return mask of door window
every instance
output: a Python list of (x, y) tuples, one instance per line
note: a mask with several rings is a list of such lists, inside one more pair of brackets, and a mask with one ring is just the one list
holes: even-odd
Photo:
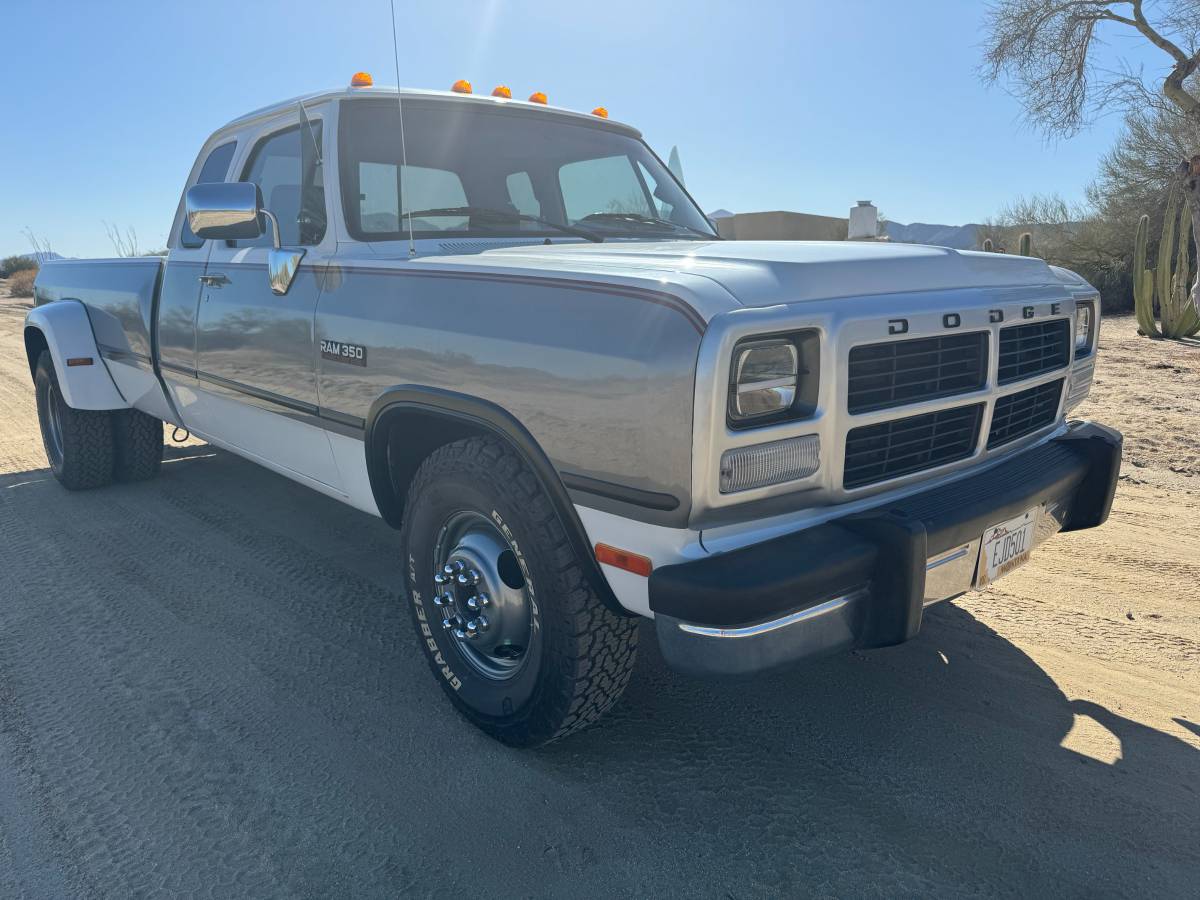
[(562, 196), (568, 222), (575, 223), (592, 214), (615, 213), (631, 213), (643, 216), (653, 215), (643, 184), (629, 157), (622, 155), (587, 159), (561, 166), (559, 177)]
[[(262, 139), (254, 149), (241, 180), (259, 185), (265, 208), (275, 216), (279, 223), (281, 244), (285, 246), (310, 246), (319, 243), (325, 234), (327, 220), (325, 207), (323, 173), (319, 162), (321, 145), (321, 122), (312, 120), (311, 125), (298, 125)], [(258, 239), (230, 242), (234, 246), (271, 246), (270, 225), (263, 221), (264, 233)]]
[(520, 214), (541, 217), (541, 205), (536, 196), (530, 176), (526, 171), (509, 174), (505, 180), (510, 202)]
[[(408, 228), (400, 225), (401, 217), (410, 212), (467, 206), (467, 199), (461, 180), (457, 174), (448, 170), (412, 165), (402, 167), (392, 163), (361, 160), (358, 164), (358, 185), (359, 197), (358, 220), (361, 231), (366, 235), (393, 233)], [(438, 214), (414, 218), (414, 231), (454, 231), (466, 227), (469, 218), (460, 215)], [(401, 205), (402, 187), (407, 189), (408, 200)]]

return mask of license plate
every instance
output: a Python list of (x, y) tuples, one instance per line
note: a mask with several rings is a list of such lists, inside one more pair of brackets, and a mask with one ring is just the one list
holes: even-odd
[(982, 588), (1028, 561), (1032, 548), (1039, 507), (1033, 507), (1019, 516), (990, 527), (983, 534), (979, 562), (977, 568), (976, 588)]

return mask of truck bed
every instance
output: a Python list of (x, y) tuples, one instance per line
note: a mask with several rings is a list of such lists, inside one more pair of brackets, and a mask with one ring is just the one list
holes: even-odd
[(58, 301), (80, 301), (86, 309), (99, 353), (123, 397), (133, 406), (165, 420), (174, 419), (156, 372), (154, 324), (165, 259), (155, 256), (151, 257), (50, 261), (42, 267), (35, 284), (35, 304), (39, 306)]

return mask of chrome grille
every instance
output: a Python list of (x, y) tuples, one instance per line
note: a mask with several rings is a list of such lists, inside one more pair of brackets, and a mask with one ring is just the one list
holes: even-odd
[(853, 347), (849, 355), (848, 408), (850, 414), (882, 409), (979, 390), (986, 383), (988, 332), (973, 332), (927, 338), (878, 343)]
[(973, 404), (856, 428), (849, 431), (846, 437), (843, 478), (843, 488), (850, 489), (867, 485), (956, 461), (970, 456), (977, 445), (984, 404)]
[(998, 377), (996, 383), (1003, 385), (1065, 367), (1069, 364), (1070, 330), (1068, 319), (1056, 319), (1002, 328), (999, 333)]
[(992, 449), (1022, 437), (1052, 423), (1056, 419), (1064, 379), (1057, 379), (1017, 393), (998, 398), (995, 403), (987, 448)]

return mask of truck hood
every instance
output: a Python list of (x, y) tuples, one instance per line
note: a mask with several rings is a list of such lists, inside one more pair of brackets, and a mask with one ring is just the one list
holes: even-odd
[(673, 241), (523, 246), (493, 249), (461, 260), (500, 266), (535, 266), (541, 270), (602, 272), (613, 277), (624, 273), (670, 281), (670, 274), (702, 276), (719, 283), (742, 306), (768, 306), (777, 304), (905, 292), (973, 288), (997, 288), (1063, 285), (1063, 279), (1040, 259), (908, 244), (787, 241)]

